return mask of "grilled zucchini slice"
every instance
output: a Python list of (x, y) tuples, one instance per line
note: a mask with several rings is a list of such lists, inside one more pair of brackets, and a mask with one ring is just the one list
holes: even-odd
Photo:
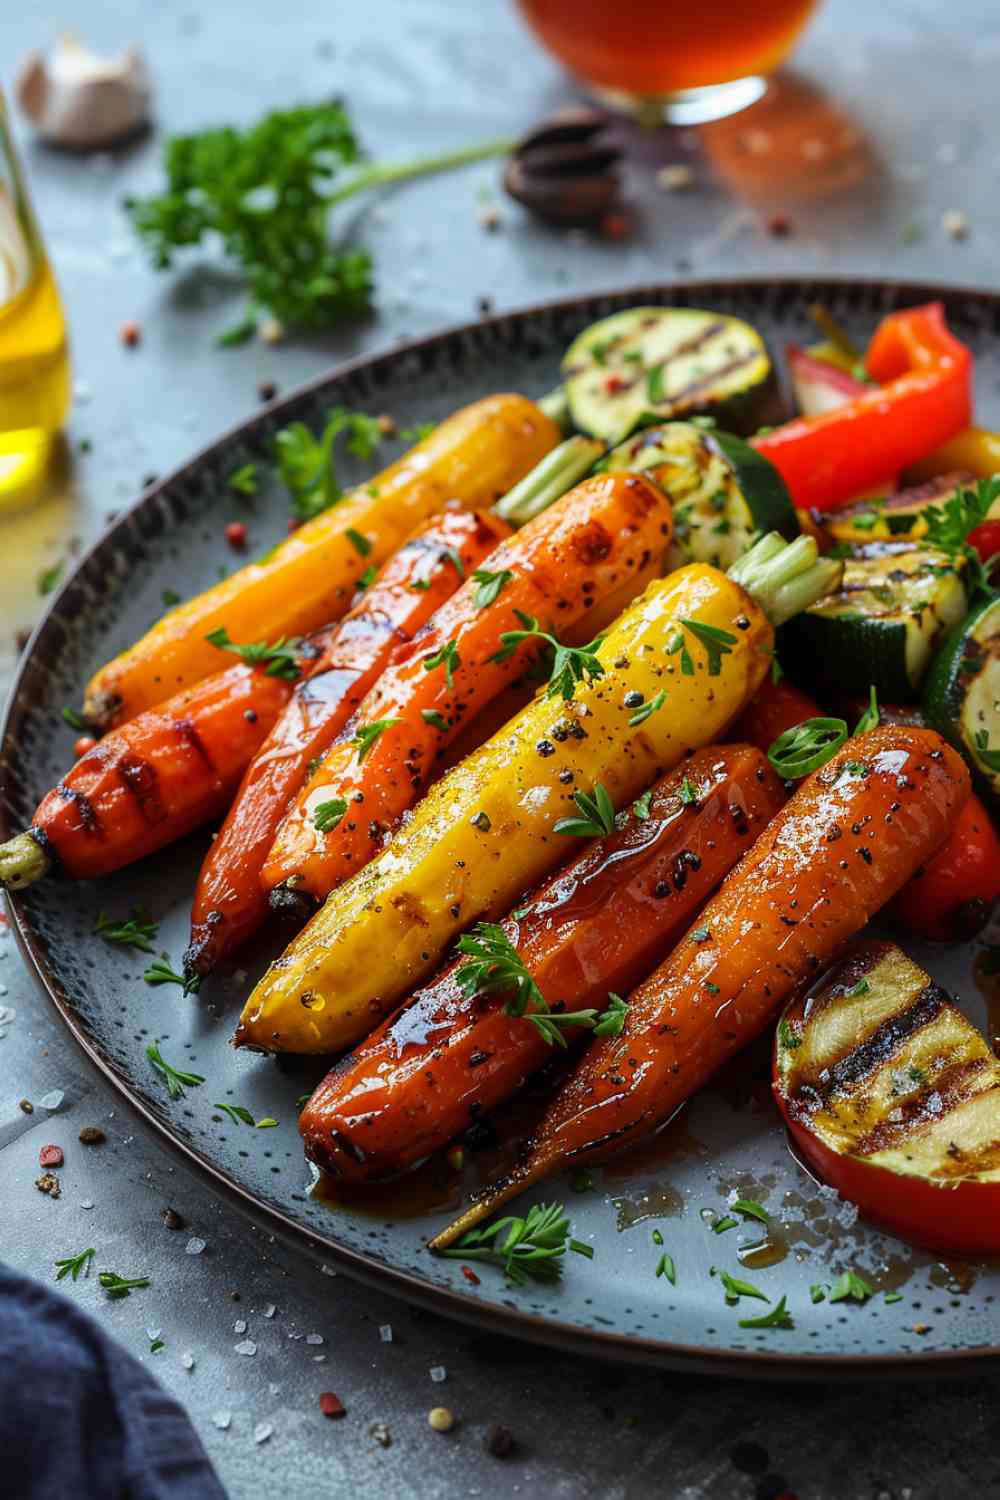
[(708, 430), (692, 423), (676, 422), (643, 430), (616, 447), (599, 466), (603, 469), (648, 472), (672, 500), (675, 535), (667, 559), (668, 570), (692, 562), (706, 562), (725, 570), (747, 551), (755, 536), (774, 530), (790, 541), (800, 533), (797, 515), (782, 478), (771, 462), (739, 438), (717, 430)]
[(794, 1142), (809, 1166), (866, 1214), (911, 1240), (965, 1255), (1000, 1251), (1000, 1065), (985, 1040), (938, 985), (891, 942), (861, 942), (786, 1008), (777, 1032), (774, 1057), (774, 1091)]
[(860, 545), (875, 541), (896, 539), (917, 540), (925, 535), (927, 528), (922, 512), (928, 507), (943, 504), (961, 489), (976, 483), (975, 477), (967, 471), (954, 471), (897, 493), (873, 500), (862, 501), (836, 512), (810, 512), (811, 519), (832, 542)]
[(928, 721), (949, 739), (967, 760), (995, 814), (1000, 815), (1000, 597), (983, 603), (947, 638), (934, 658), (927, 681), (923, 707)]
[(813, 692), (823, 692), (838, 698), (855, 694), (866, 695), (873, 684), (880, 699), (895, 703), (915, 700), (935, 649), (948, 631), (964, 618), (968, 607), (962, 576), (965, 560), (938, 549), (907, 542), (879, 542), (855, 549), (846, 560), (841, 587), (789, 623), (780, 633), (779, 652), (783, 666), (794, 679), (808, 684)]
[(573, 422), (580, 431), (615, 445), (640, 426), (695, 413), (725, 413), (729, 425), (747, 433), (760, 423), (764, 395), (772, 389), (772, 367), (763, 339), (750, 325), (731, 316), (692, 309), (643, 307), (626, 310), (590, 326), (570, 345), (561, 368)]

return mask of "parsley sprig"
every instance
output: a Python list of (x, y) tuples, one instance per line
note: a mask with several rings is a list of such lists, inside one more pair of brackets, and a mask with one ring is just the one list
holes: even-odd
[(232, 641), (225, 626), (220, 626), (205, 637), (208, 642), (217, 648), (237, 655), (249, 664), (267, 663), (266, 675), (293, 681), (301, 675), (298, 660), (299, 639), (282, 637), (272, 643), (263, 641), (244, 643), (236, 643)]
[(85, 1277), (89, 1274), (90, 1264), (96, 1252), (94, 1247), (90, 1247), (75, 1255), (56, 1260), (54, 1263), (57, 1268), (56, 1280), (60, 1281), (69, 1276), (75, 1282), (81, 1274)]
[(344, 492), (338, 481), (336, 458), (338, 441), (343, 435), (343, 448), (364, 462), (372, 457), (381, 439), (382, 432), (377, 418), (342, 407), (328, 409), (323, 430), (317, 435), (302, 421), (293, 422), (275, 433), (274, 444), (278, 474), (292, 496), (294, 515), (301, 521), (309, 520), (342, 500)]
[(731, 653), (736, 643), (736, 636), (723, 629), (694, 619), (680, 618), (677, 623), (684, 629), (678, 631), (666, 645), (667, 656), (679, 655), (682, 675), (689, 676), (694, 675), (695, 663), (682, 630), (687, 630), (706, 650), (708, 673), (711, 677), (720, 675), (724, 656)]
[(205, 1083), (204, 1076), (176, 1069), (163, 1058), (156, 1043), (149, 1043), (146, 1049), (146, 1055), (155, 1072), (161, 1077), (166, 1084), (170, 1099), (177, 1100), (183, 1098), (187, 1087), (194, 1087)]
[(425, 671), (430, 671), (440, 667), (444, 668), (448, 691), (452, 689), (454, 672), (460, 668), (462, 663), (456, 640), (450, 640), (445, 643), (435, 652), (429, 654), (423, 658), (423, 666)]
[(557, 1282), (561, 1277), (565, 1252), (569, 1249), (592, 1258), (591, 1247), (569, 1238), (570, 1221), (562, 1205), (532, 1205), (525, 1217), (508, 1216), (466, 1233), (451, 1247), (441, 1252), (444, 1256), (499, 1266), (512, 1284), (524, 1287), (532, 1280), (545, 1283)]
[(93, 931), (107, 942), (126, 947), (132, 947), (144, 952), (151, 953), (155, 951), (152, 941), (158, 934), (158, 923), (154, 922), (143, 909), (138, 907), (132, 909), (132, 916), (128, 921), (117, 922), (108, 917), (103, 911), (99, 912)]
[(604, 675), (604, 668), (596, 654), (605, 637), (602, 633), (584, 646), (574, 647), (564, 644), (553, 634), (542, 629), (537, 619), (519, 610), (514, 610), (524, 629), (505, 632), (500, 635), (501, 648), (490, 659), (502, 663), (510, 658), (519, 645), (526, 641), (535, 640), (550, 648), (553, 654), (550, 676), (546, 696), (551, 699), (559, 695), (565, 701), (572, 699), (578, 684), (589, 684)]
[(993, 591), (990, 565), (984, 565), (975, 549), (968, 542), (969, 533), (985, 520), (993, 504), (1000, 496), (1000, 474), (979, 480), (974, 487), (961, 488), (942, 503), (926, 507), (919, 514), (926, 524), (925, 543), (947, 552), (957, 561), (961, 559), (964, 563), (963, 575), (971, 603), (977, 595), (990, 595)]
[(356, 747), (358, 764), (362, 764), (383, 733), (392, 726), (403, 721), (397, 717), (390, 717), (360, 727), (353, 736), (351, 743)]
[(615, 825), (615, 808), (607, 791), (599, 781), (590, 794), (579, 790), (573, 794), (573, 799), (582, 816), (563, 818), (554, 823), (553, 831), (561, 834), (585, 837), (598, 837), (611, 834)]
[(472, 578), (479, 585), (474, 596), (475, 609), (480, 610), (495, 602), (506, 585), (513, 577), (512, 571), (508, 569), (493, 571), (481, 568), (474, 571)]
[(130, 1279), (122, 1277), (117, 1273), (109, 1271), (101, 1271), (98, 1277), (99, 1282), (110, 1300), (119, 1300), (129, 1296), (133, 1290), (147, 1288), (150, 1284), (150, 1278), (145, 1276)]
[(165, 956), (155, 960), (143, 973), (143, 980), (153, 987), (165, 984), (176, 984), (181, 987), (184, 995), (197, 993), (200, 987), (201, 976), (197, 974), (183, 975), (173, 970)]
[(317, 832), (324, 833), (335, 830), (344, 817), (348, 809), (348, 804), (346, 800), (341, 798), (333, 798), (320, 802), (316, 807), (313, 814), (313, 825)]
[(250, 1111), (243, 1106), (224, 1103), (214, 1103), (213, 1108), (221, 1111), (227, 1115), (234, 1124), (244, 1124), (257, 1129), (273, 1128), (278, 1125), (278, 1121), (271, 1117), (266, 1117), (256, 1120)]

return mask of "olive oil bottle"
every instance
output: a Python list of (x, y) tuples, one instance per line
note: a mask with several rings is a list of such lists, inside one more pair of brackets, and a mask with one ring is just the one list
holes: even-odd
[(2, 93), (0, 97), (0, 510), (18, 508), (40, 495), (54, 441), (65, 420), (70, 398), (70, 371), (65, 323), (59, 296), (17, 160)]

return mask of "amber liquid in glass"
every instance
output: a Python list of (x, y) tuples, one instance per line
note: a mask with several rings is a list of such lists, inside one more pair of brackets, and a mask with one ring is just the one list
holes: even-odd
[(518, 0), (522, 13), (543, 44), (573, 72), (594, 85), (642, 96), (668, 95), (772, 72), (793, 46), (817, 0)]

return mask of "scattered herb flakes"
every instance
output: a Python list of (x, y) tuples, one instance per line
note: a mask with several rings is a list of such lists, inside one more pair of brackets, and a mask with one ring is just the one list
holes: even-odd
[(403, 441), (415, 444), (421, 442), (435, 431), (437, 424), (433, 422), (424, 422), (400, 430), (399, 436)]
[(655, 1273), (656, 1278), (664, 1277), (672, 1286), (676, 1286), (676, 1271), (674, 1259), (669, 1253), (665, 1252), (660, 1256)]
[(880, 722), (880, 712), (875, 685), (870, 685), (869, 703), (853, 731), (853, 736), (858, 736), (877, 728)]
[(572, 700), (578, 684), (588, 685), (604, 675), (604, 669), (596, 653), (605, 638), (602, 633), (582, 647), (572, 647), (561, 643), (555, 635), (540, 628), (537, 619), (519, 610), (514, 610), (524, 629), (505, 632), (500, 635), (500, 649), (489, 659), (501, 663), (507, 661), (521, 643), (534, 639), (551, 649), (552, 663), (547, 692), (549, 698), (561, 696), (564, 701)]
[(67, 1257), (54, 1261), (57, 1270), (56, 1280), (60, 1281), (68, 1276), (75, 1282), (81, 1274), (86, 1278), (89, 1274), (90, 1264), (96, 1252), (93, 1246), (75, 1255)]
[(200, 1085), (205, 1082), (204, 1076), (176, 1069), (163, 1058), (156, 1043), (149, 1043), (146, 1048), (146, 1055), (153, 1069), (163, 1079), (166, 1084), (170, 1098), (176, 1100), (184, 1097), (186, 1088)]
[(161, 1351), (166, 1347), (163, 1338), (157, 1337), (152, 1339), (150, 1345), (150, 1354), (155, 1354)]
[(770, 1303), (770, 1298), (752, 1283), (735, 1277), (725, 1270), (713, 1266), (710, 1271), (711, 1276), (717, 1276), (724, 1289), (726, 1303), (731, 1305), (736, 1304), (742, 1297), (759, 1299)]
[(317, 832), (326, 833), (334, 830), (339, 824), (347, 813), (348, 805), (347, 800), (340, 798), (334, 798), (320, 802), (316, 807), (313, 814), (313, 825)]
[[(628, 1010), (628, 1003), (620, 996), (613, 992), (609, 992), (607, 1005), (593, 1028), (593, 1032), (596, 1037), (621, 1035), (627, 1018)], [(582, 1015), (583, 1011), (575, 1014)]]
[(822, 1284), (814, 1284), (810, 1286), (810, 1296), (812, 1304), (816, 1304), (826, 1300), (826, 1292)]
[(133, 1290), (148, 1288), (150, 1284), (150, 1278), (145, 1276), (129, 1279), (110, 1271), (103, 1271), (99, 1273), (98, 1280), (110, 1300), (119, 1300), (129, 1296)]
[(300, 643), (297, 639), (280, 638), (272, 643), (261, 641), (238, 644), (232, 641), (225, 626), (221, 626), (207, 635), (204, 639), (218, 649), (235, 654), (248, 663), (253, 665), (266, 663), (266, 675), (282, 678), (291, 682), (301, 676), (297, 653)]
[(107, 942), (149, 953), (154, 952), (152, 941), (158, 934), (158, 923), (154, 922), (142, 908), (134, 907), (129, 921), (115, 922), (103, 912), (99, 912), (93, 931)]
[(356, 747), (358, 765), (362, 764), (383, 733), (390, 727), (402, 721), (397, 717), (390, 717), (359, 728), (350, 742)]
[(444, 716), (438, 710), (432, 709), (422, 709), (421, 714), (423, 720), (444, 733), (448, 730), (448, 723)]
[(650, 807), (653, 790), (651, 787), (637, 799), (632, 805), (632, 810), (636, 818), (640, 821), (647, 821), (650, 815)]
[(441, 1252), (444, 1257), (475, 1261), (500, 1267), (511, 1284), (524, 1286), (531, 1280), (550, 1283), (559, 1280), (562, 1272), (562, 1262), (567, 1246), (569, 1220), (561, 1204), (536, 1204), (531, 1207), (525, 1217), (508, 1216), (466, 1233), (453, 1246)]
[(889, 1292), (885, 1294), (884, 1301), (887, 1305), (895, 1303), (903, 1300), (902, 1294), (898, 1292)]
[(449, 640), (435, 652), (423, 657), (423, 666), (425, 671), (430, 671), (440, 667), (444, 667), (448, 691), (452, 691), (453, 683), (453, 675), (461, 666), (461, 658), (459, 654), (457, 642), (453, 640)]
[(352, 527), (346, 529), (345, 534), (347, 538), (361, 557), (367, 557), (370, 553), (372, 549), (372, 543), (367, 537)]
[(628, 722), (629, 727), (637, 727), (642, 724), (663, 706), (666, 700), (666, 690), (661, 690), (650, 700), (644, 704), (629, 717)]
[(779, 1301), (768, 1313), (755, 1317), (739, 1320), (739, 1327), (750, 1329), (762, 1329), (771, 1328), (794, 1329), (794, 1321), (786, 1306), (786, 1297), (782, 1296)]
[(829, 1301), (833, 1303), (845, 1300), (853, 1300), (864, 1304), (874, 1293), (874, 1288), (854, 1271), (846, 1270), (838, 1277), (831, 1288), (829, 1295)]
[[(551, 1012), (545, 999), (516, 949), (500, 925), (479, 921), (471, 932), (460, 937), (457, 948), (469, 960), (458, 967), (455, 977), (460, 988), (468, 995), (498, 993), (506, 993), (505, 1014), (530, 1021), (550, 1045), (567, 1046), (562, 1027), (579, 1026), (596, 1030), (601, 1013), (592, 1008), (568, 1012)], [(619, 1000), (619, 1006), (611, 1006), (610, 997), (607, 1016), (609, 1027), (620, 1026), (619, 1013), (624, 1021), (624, 1003)], [(618, 1034), (609, 1028), (609, 1034)]]
[(378, 574), (378, 568), (377, 564), (373, 563), (367, 566), (359, 576), (356, 582), (357, 589), (363, 591), (371, 586)]
[(65, 568), (65, 559), (61, 559), (54, 564), (40, 573), (37, 578), (37, 590), (40, 596), (45, 596), (53, 592), (62, 579)]
[(241, 465), (230, 474), (227, 481), (229, 488), (242, 495), (251, 496), (257, 493), (259, 485), (257, 463), (250, 461)]
[(850, 998), (861, 997), (870, 993), (870, 983), (866, 980), (862, 979), (850, 988), (844, 991), (845, 997)]
[(770, 1217), (762, 1205), (754, 1200), (738, 1199), (730, 1205), (733, 1212), (741, 1215), (746, 1218), (754, 1219), (766, 1225), (770, 1223)]
[(173, 970), (164, 956), (153, 962), (143, 973), (143, 980), (152, 987), (167, 984), (176, 984), (180, 986), (184, 995), (198, 993), (201, 980), (199, 975), (182, 975)]
[(683, 805), (694, 805), (697, 801), (697, 793), (691, 782), (686, 774), (683, 779), (679, 793), (680, 799)]
[(216, 1102), (212, 1108), (222, 1111), (236, 1124), (245, 1124), (252, 1127), (256, 1124), (253, 1115), (243, 1106)]
[(738, 1226), (739, 1221), (730, 1215), (721, 1215), (714, 1218), (711, 1222), (710, 1226), (713, 1233), (720, 1234)]
[(779, 1023), (777, 1035), (780, 1047), (786, 1050), (796, 1050), (802, 1043), (802, 1039), (797, 1036), (786, 1019), (782, 1019)]
[(726, 630), (697, 620), (682, 618), (678, 622), (696, 638), (706, 650), (709, 676), (717, 676), (721, 674), (723, 656), (731, 654), (736, 642), (736, 636)]
[(174, 590), (169, 588), (163, 590), (161, 594), (161, 602), (165, 608), (171, 608), (177, 605), (181, 602), (182, 596)]
[(512, 571), (508, 569), (493, 571), (486, 569), (476, 569), (472, 575), (472, 580), (479, 585), (474, 596), (475, 609), (483, 609), (494, 603), (506, 585), (513, 577)]
[(64, 706), (61, 710), (61, 715), (64, 721), (72, 728), (78, 732), (90, 733), (91, 727), (83, 716), (75, 709), (70, 706)]
[(593, 1247), (583, 1242), (570, 1238), (567, 1243), (568, 1249), (573, 1252), (592, 1260), (594, 1257), (594, 1251)]
[(562, 818), (554, 824), (553, 831), (561, 834), (588, 838), (609, 835), (615, 827), (615, 808), (608, 793), (602, 784), (597, 782), (591, 794), (581, 791), (574, 792), (573, 800), (583, 817), (577, 818)]

